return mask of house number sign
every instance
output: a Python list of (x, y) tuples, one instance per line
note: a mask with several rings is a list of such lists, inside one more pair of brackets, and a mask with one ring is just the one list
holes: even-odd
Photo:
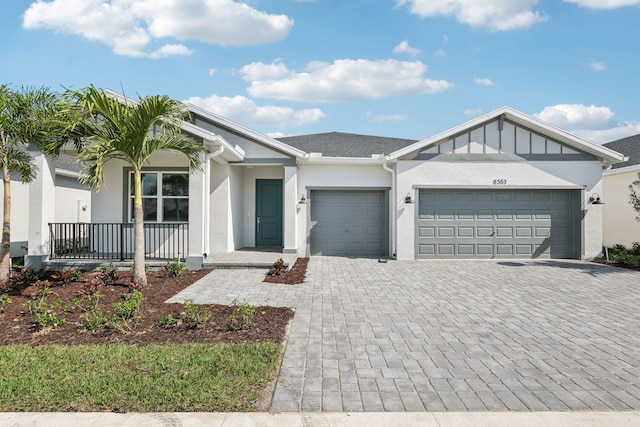
[(494, 179), (493, 181), (493, 185), (506, 185), (507, 183), (507, 179)]

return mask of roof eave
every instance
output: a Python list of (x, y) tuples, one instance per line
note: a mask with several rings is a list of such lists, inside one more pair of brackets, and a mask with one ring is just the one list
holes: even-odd
[(185, 104), (189, 110), (202, 116), (206, 117), (223, 126), (231, 129), (250, 138), (291, 156), (298, 158), (303, 158), (306, 153), (268, 136), (250, 129), (230, 120), (220, 116), (205, 109), (189, 103), (185, 103)]

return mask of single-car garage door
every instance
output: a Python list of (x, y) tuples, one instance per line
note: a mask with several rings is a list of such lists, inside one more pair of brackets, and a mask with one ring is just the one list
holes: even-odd
[(387, 228), (386, 201), (386, 191), (328, 191), (312, 190), (311, 195), (310, 251), (312, 255), (343, 256), (376, 257), (384, 256), (386, 252), (386, 232)]
[(417, 221), (417, 252), (419, 258), (573, 258), (579, 256), (580, 231), (576, 205), (579, 199), (579, 191), (571, 190), (431, 190), (424, 189), (419, 191), (419, 201)]

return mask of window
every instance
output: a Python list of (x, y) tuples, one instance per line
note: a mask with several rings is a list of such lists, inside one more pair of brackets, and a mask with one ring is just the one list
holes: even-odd
[[(188, 222), (188, 209), (189, 205), (188, 194), (189, 180), (188, 173), (172, 172), (146, 172), (142, 174), (142, 191), (144, 218), (144, 222)], [(134, 193), (133, 182), (133, 171), (129, 175), (129, 209), (131, 221), (133, 218)]]

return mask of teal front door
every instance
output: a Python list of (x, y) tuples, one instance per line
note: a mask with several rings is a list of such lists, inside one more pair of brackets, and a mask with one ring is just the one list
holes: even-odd
[(256, 184), (256, 247), (263, 246), (282, 247), (282, 180), (278, 179), (257, 179)]

